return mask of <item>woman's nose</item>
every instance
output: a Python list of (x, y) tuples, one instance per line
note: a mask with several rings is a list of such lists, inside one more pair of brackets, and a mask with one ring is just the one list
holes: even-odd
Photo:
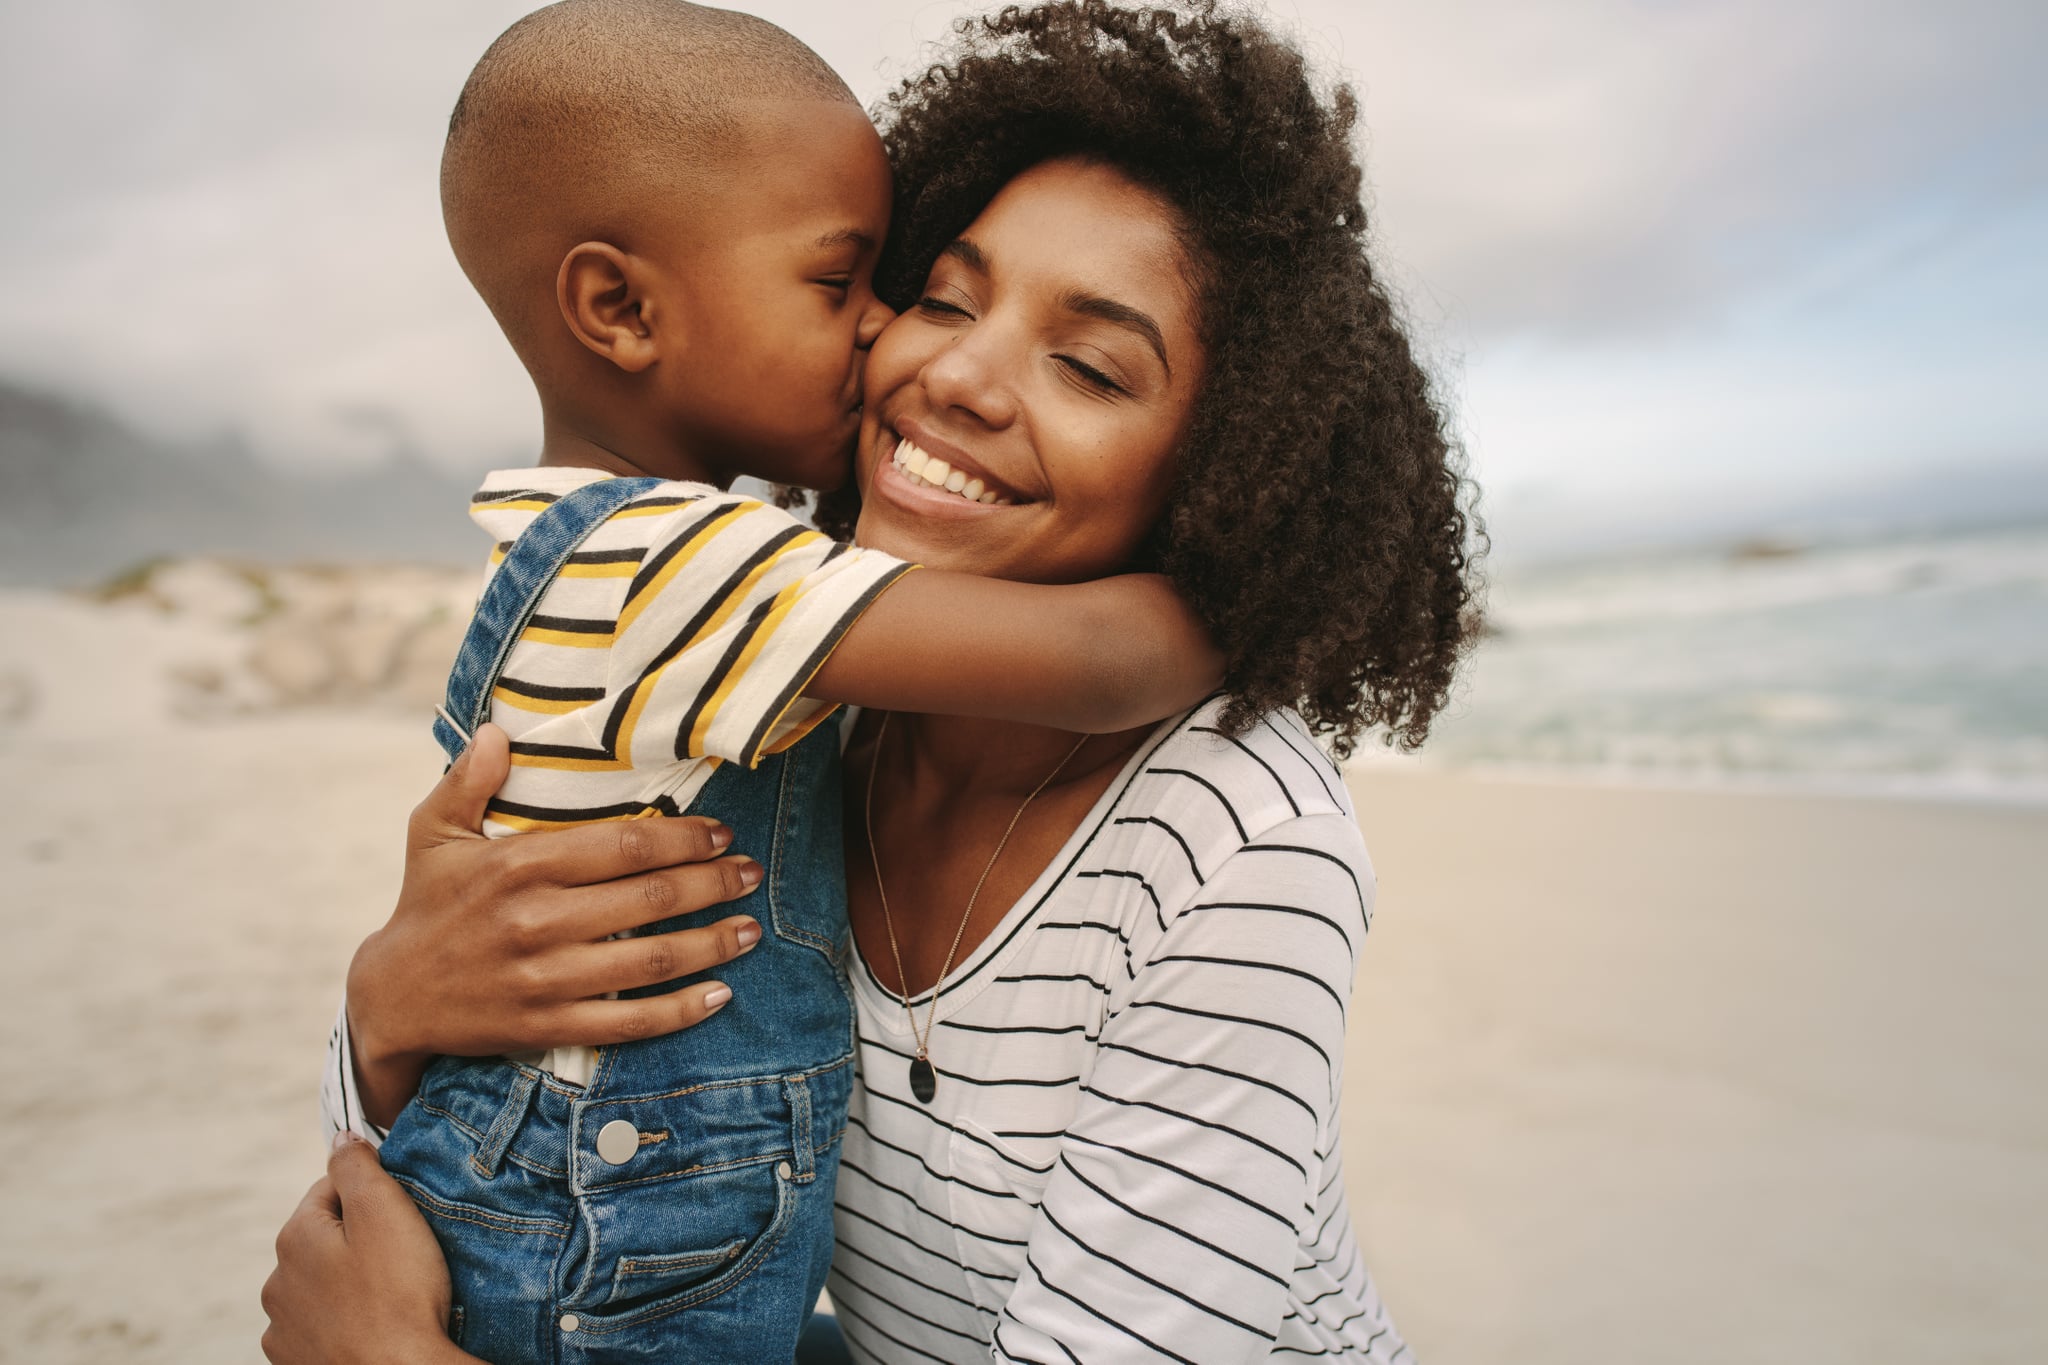
[(992, 351), (985, 332), (978, 331), (958, 338), (925, 363), (920, 376), (926, 395), (934, 406), (968, 413), (990, 428), (1003, 428), (1017, 418), (1015, 391), (1009, 381), (1011, 363)]

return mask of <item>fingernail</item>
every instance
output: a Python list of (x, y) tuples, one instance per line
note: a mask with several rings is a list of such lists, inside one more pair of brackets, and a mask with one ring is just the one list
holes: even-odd
[(756, 944), (762, 936), (762, 930), (757, 922), (749, 922), (736, 930), (736, 937), (742, 949), (750, 948)]
[(714, 825), (710, 832), (710, 840), (714, 849), (721, 850), (731, 845), (733, 838), (732, 830), (721, 825)]
[(732, 993), (730, 989), (722, 984), (712, 985), (704, 994), (703, 1003), (706, 1010), (715, 1010), (721, 1007), (730, 1000)]
[(749, 861), (742, 865), (740, 873), (743, 884), (750, 888), (758, 885), (762, 881), (763, 871), (761, 865), (755, 862)]
[(331, 1149), (336, 1152), (343, 1150), (359, 1139), (349, 1130), (343, 1129), (336, 1132), (333, 1137), (331, 1144)]

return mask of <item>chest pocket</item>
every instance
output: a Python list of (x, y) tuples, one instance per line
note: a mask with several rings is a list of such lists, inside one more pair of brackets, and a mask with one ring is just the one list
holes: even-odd
[(1041, 1161), (1033, 1162), (1011, 1144), (968, 1118), (959, 1119), (949, 1139), (950, 1186), (948, 1191), (957, 1255), (977, 1308), (992, 1318), (999, 1315), (1025, 1265), (1025, 1251), (1041, 1200), (1052, 1173), (1053, 1143)]

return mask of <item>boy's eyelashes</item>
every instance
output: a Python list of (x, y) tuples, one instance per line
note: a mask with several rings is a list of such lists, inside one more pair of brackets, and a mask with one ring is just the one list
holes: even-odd
[(966, 309), (958, 305), (927, 294), (918, 300), (918, 308), (924, 312), (961, 317), (972, 317)]

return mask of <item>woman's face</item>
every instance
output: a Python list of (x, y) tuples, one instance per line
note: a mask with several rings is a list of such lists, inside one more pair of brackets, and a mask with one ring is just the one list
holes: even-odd
[(920, 301), (883, 331), (866, 363), (863, 425), (855, 461), (863, 503), (855, 542), (938, 568), (1018, 580), (1071, 583), (1124, 569), (1161, 511), (1205, 365), (1172, 209), (1112, 168), (1064, 159), (1025, 171), (1007, 185), (935, 263)]

